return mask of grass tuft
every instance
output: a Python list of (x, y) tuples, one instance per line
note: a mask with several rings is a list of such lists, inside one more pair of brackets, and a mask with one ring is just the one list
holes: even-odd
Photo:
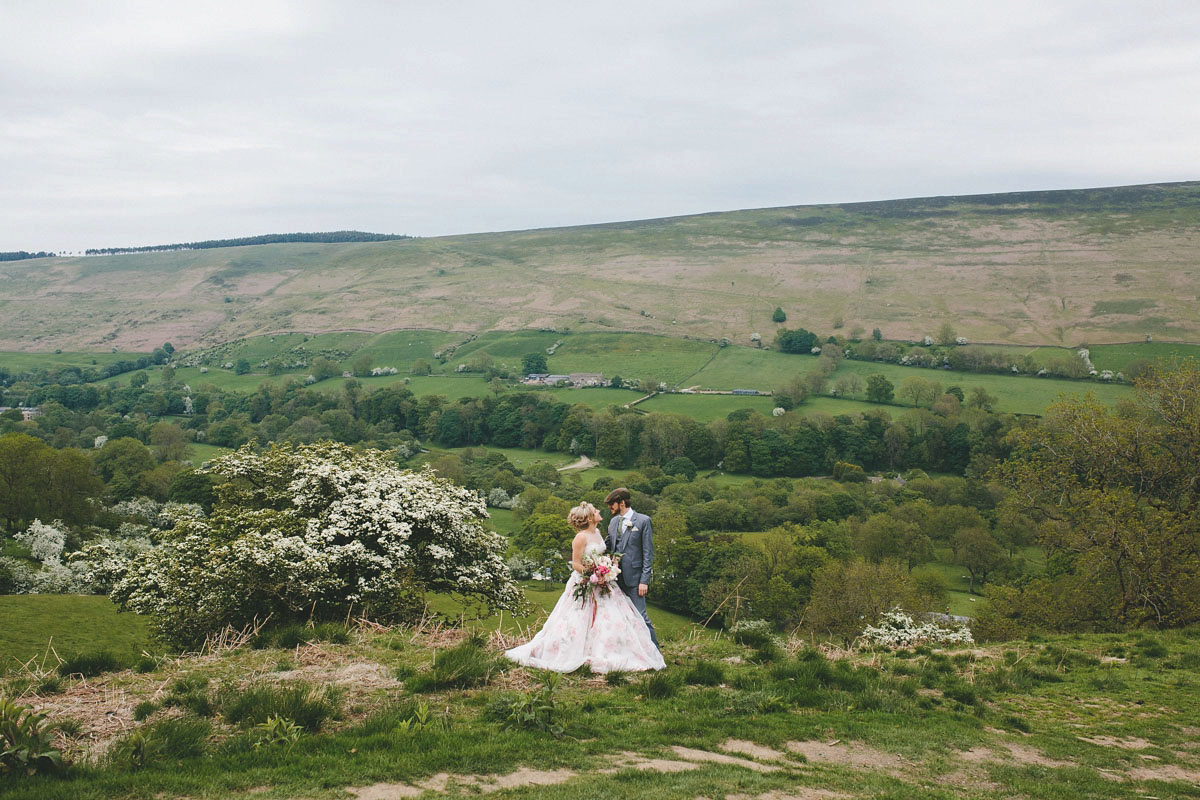
[(339, 712), (340, 700), (337, 692), (331, 687), (315, 687), (302, 683), (285, 686), (266, 684), (253, 685), (243, 690), (227, 690), (220, 693), (219, 704), (224, 718), (231, 724), (247, 727), (267, 722), (269, 717), (286, 719), (311, 732), (319, 731), (325, 720), (332, 718)]
[(106, 649), (87, 652), (83, 652), (67, 656), (58, 666), (57, 671), (61, 676), (66, 677), (77, 675), (87, 678), (123, 669), (123, 665), (116, 655)]
[(511, 662), (488, 652), (477, 642), (468, 640), (452, 648), (439, 651), (434, 657), (431, 669), (406, 680), (406, 688), (415, 693), (424, 693), (448, 689), (464, 689), (487, 684), (493, 676), (507, 669)]

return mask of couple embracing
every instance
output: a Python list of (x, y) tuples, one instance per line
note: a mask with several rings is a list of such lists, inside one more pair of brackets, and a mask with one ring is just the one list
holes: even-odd
[(567, 521), (576, 532), (572, 544), (572, 574), (562, 595), (541, 630), (526, 644), (506, 651), (506, 657), (523, 665), (568, 673), (586, 664), (595, 672), (650, 670), (665, 668), (654, 628), (644, 608), (653, 561), (653, 532), (650, 518), (631, 509), (629, 489), (617, 488), (605, 500), (612, 513), (607, 536), (600, 534), (601, 513), (586, 501), (570, 510)]

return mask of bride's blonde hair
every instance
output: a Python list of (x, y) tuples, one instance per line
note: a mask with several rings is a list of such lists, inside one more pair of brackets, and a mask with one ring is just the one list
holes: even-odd
[(569, 524), (574, 530), (579, 531), (589, 527), (594, 516), (598, 514), (598, 510), (590, 503), (585, 501), (570, 510), (567, 516), (567, 520)]

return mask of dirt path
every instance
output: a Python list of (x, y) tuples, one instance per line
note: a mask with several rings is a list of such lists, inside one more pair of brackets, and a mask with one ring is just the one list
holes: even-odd
[(574, 470), (575, 469), (583, 470), (597, 465), (597, 462), (596, 462), (586, 455), (581, 455), (578, 460), (570, 464), (558, 468), (558, 471)]

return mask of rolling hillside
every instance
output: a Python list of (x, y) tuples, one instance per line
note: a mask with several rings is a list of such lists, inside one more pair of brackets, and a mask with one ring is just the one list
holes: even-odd
[(148, 350), (166, 341), (185, 349), (262, 333), (429, 329), (460, 332), (538, 328), (579, 331), (637, 331), (708, 339), (723, 336), (744, 344), (752, 332), (769, 341), (777, 326), (770, 318), (777, 305), (788, 313), (787, 326), (850, 333), (879, 327), (887, 338), (919, 338), (948, 322), (973, 341), (1055, 345), (1157, 339), (1200, 341), (1200, 181), (1121, 188), (1019, 193), (750, 210), (578, 227), (366, 243), (297, 243), (79, 258), (46, 258), (0, 264), (0, 350)]

